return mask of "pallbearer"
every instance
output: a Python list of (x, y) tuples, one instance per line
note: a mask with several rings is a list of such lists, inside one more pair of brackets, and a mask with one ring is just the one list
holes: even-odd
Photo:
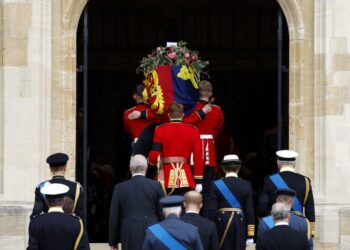
[(193, 112), (184, 118), (184, 122), (194, 125), (198, 128), (200, 135), (202, 150), (202, 159), (204, 163), (203, 186), (203, 192), (204, 198), (208, 194), (211, 182), (211, 181), (215, 179), (215, 173), (217, 165), (216, 160), (215, 146), (214, 143), (218, 135), (222, 129), (224, 124), (224, 117), (221, 108), (218, 106), (210, 103), (210, 99), (212, 98), (212, 84), (208, 81), (204, 80), (199, 83), (199, 101), (195, 108)]
[(142, 94), (144, 88), (144, 84), (138, 84), (134, 89), (133, 94), (133, 98), (136, 104), (136, 105), (129, 109), (124, 112), (123, 119), (124, 128), (127, 134), (130, 136), (134, 143), (138, 140), (137, 139), (143, 130), (149, 125), (155, 122), (159, 122), (162, 118), (160, 116), (146, 117), (147, 113), (145, 111), (150, 107), (144, 101)]
[[(153, 148), (149, 155), (149, 163), (152, 165), (157, 165), (157, 161), (160, 160), (163, 166), (164, 174), (164, 184), (168, 195), (173, 194), (183, 194), (194, 188), (196, 184), (202, 179), (203, 173), (203, 164), (201, 156), (201, 148), (198, 130), (197, 128), (191, 125), (185, 124), (182, 121), (183, 115), (183, 105), (174, 103), (169, 106), (168, 110), (170, 122), (159, 126), (155, 129), (153, 141)], [(190, 162), (191, 152), (194, 156), (194, 168), (192, 173)]]
[(207, 205), (208, 205), (208, 217), (216, 222), (219, 237), (220, 249), (234, 249), (238, 250), (245, 249), (246, 245), (250, 245), (253, 243), (254, 231), (254, 212), (251, 183), (239, 179), (237, 175), (241, 166), (241, 162), (236, 155), (226, 155), (222, 163), (222, 168), (226, 175), (224, 179), (214, 181), (211, 186), (210, 194)]
[(304, 215), (309, 220), (311, 227), (311, 234), (314, 235), (314, 228), (315, 216), (313, 192), (312, 191), (311, 182), (309, 178), (300, 174), (296, 173), (295, 167), (296, 163), (296, 158), (298, 157), (298, 153), (292, 150), (281, 150), (276, 152), (277, 158), (277, 164), (280, 172), (266, 178), (258, 207), (260, 217), (269, 215), (272, 205), (275, 200), (274, 194), (277, 189), (285, 188), (292, 189), (296, 192), (292, 208), (294, 213)]

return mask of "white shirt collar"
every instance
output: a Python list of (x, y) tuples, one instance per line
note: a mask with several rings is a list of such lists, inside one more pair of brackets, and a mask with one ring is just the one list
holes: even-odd
[(276, 223), (275, 222), (275, 226), (285, 225), (289, 225), (288, 222), (281, 221)]
[(292, 172), (296, 172), (294, 167), (286, 166), (282, 166), (280, 170), (280, 172), (286, 172), (287, 171)]
[(227, 173), (225, 176), (225, 178), (228, 177), (234, 177), (238, 178), (238, 177), (237, 173), (233, 172), (229, 172), (231, 173)]
[(50, 209), (49, 207), (48, 213), (53, 212), (57, 212), (64, 213), (63, 209), (60, 207), (51, 207)]
[(199, 214), (199, 212), (192, 210), (187, 210), (186, 213), (192, 213)]
[(136, 173), (132, 175), (132, 177), (137, 176), (145, 176), (145, 174), (141, 173)]

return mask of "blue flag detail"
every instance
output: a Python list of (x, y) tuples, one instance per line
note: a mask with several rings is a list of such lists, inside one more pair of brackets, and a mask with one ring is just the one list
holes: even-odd
[(232, 208), (242, 208), (241, 204), (239, 202), (234, 195), (228, 188), (224, 182), (223, 180), (217, 180), (219, 181), (215, 181), (214, 183), (220, 192), (224, 197), (228, 203), (229, 203)]
[[(196, 105), (198, 101), (199, 94), (198, 90), (197, 81), (195, 73), (191, 73), (187, 67), (188, 66), (180, 65), (174, 66), (174, 64), (171, 68), (172, 80), (172, 84), (174, 95), (174, 102), (180, 103), (184, 105), (184, 114), (187, 115), (193, 110)], [(183, 70), (185, 70), (185, 74), (180, 74)]]
[(272, 229), (275, 225), (275, 224), (271, 215), (269, 216), (265, 216), (267, 217), (262, 218), (263, 222), (266, 224), (269, 229)]
[[(273, 183), (278, 189), (290, 189), (286, 183), (282, 178), (279, 173), (276, 174), (269, 177), (270, 179)], [(303, 212), (303, 207), (300, 202), (296, 195), (294, 196), (293, 209), (295, 211)]]
[(188, 249), (184, 246), (176, 239), (171, 235), (159, 224), (154, 224), (156, 225), (151, 226), (148, 228), (156, 237), (158, 239), (169, 249), (172, 250), (184, 250)]

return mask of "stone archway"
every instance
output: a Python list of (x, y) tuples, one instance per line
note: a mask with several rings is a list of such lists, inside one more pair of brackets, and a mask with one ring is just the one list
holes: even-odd
[[(67, 0), (65, 1), (56, 1), (52, 3), (52, 65), (51, 102), (51, 151), (63, 150), (68, 152), (74, 163), (75, 153), (76, 89), (76, 32), (79, 20), (87, 1), (85, 0)], [(304, 50), (304, 46), (306, 45), (305, 34), (311, 27), (305, 26), (302, 11), (302, 3), (296, 0), (277, 0), (281, 7), (286, 17), (288, 25), (290, 41), (290, 59), (289, 80), (290, 106), (289, 104), (290, 123), (289, 134), (290, 148), (294, 148), (301, 153), (300, 161), (303, 163), (299, 170), (309, 176), (313, 177), (313, 123), (311, 117), (313, 117), (312, 107), (305, 105), (306, 101), (313, 103), (313, 96), (306, 96), (305, 91), (305, 77), (312, 77), (304, 74), (306, 63), (313, 60), (305, 60), (309, 55)], [(75, 173), (74, 168), (70, 168), (69, 176), (74, 177)], [(312, 88), (313, 86), (308, 84), (307, 88)], [(312, 6), (306, 6), (312, 10)], [(314, 81), (307, 81), (311, 83)]]
[[(66, 0), (64, 1), (52, 1), (52, 8), (52, 61), (51, 103), (51, 139), (50, 148), (51, 152), (60, 151), (64, 151), (68, 153), (71, 159), (69, 163), (74, 164), (75, 159), (76, 107), (76, 32), (79, 19), (88, 0)], [(75, 168), (70, 166), (68, 176), (74, 179), (75, 173)]]

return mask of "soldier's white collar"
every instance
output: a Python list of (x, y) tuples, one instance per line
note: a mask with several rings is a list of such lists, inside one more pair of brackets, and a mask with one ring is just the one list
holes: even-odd
[(282, 168), (281, 166), (280, 172), (284, 172), (288, 171), (292, 172), (296, 172), (296, 171), (294, 167), (287, 166), (283, 166)]
[(238, 177), (237, 173), (231, 172), (229, 174), (228, 172), (225, 176), (225, 178), (228, 177), (234, 177), (238, 178)]
[(285, 225), (289, 225), (289, 223), (287, 222), (281, 221), (276, 223), (275, 222), (275, 226)]
[(49, 207), (48, 213), (55, 212), (59, 212), (64, 213), (63, 209), (60, 207), (51, 207), (50, 209)]
[(188, 210), (187, 209), (186, 214), (188, 213), (192, 213), (199, 214), (199, 212), (192, 210)]
[(137, 176), (145, 176), (145, 174), (141, 173), (136, 173), (132, 175), (132, 177)]

